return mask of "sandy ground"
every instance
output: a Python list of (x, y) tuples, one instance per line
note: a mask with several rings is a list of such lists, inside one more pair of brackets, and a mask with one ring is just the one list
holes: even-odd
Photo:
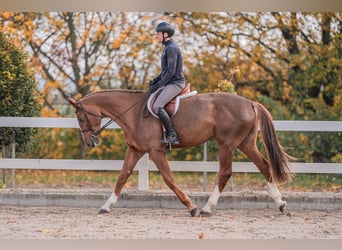
[(325, 211), (307, 210), (301, 210), (291, 211), (292, 217), (281, 215), (278, 211), (271, 209), (245, 210), (214, 210), (212, 216), (208, 217), (191, 218), (185, 209), (145, 208), (114, 208), (110, 214), (104, 215), (97, 215), (97, 208), (45, 207), (1, 206), (0, 208), (0, 239), (7, 239), (136, 239), (342, 239), (342, 210)]

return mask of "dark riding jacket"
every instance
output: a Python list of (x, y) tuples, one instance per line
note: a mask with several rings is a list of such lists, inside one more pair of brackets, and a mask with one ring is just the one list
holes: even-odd
[(175, 42), (171, 38), (171, 40), (165, 42), (165, 46), (162, 53), (161, 64), (162, 71), (160, 75), (153, 80), (153, 84), (155, 89), (166, 85), (171, 83), (179, 85), (180, 87), (184, 87), (185, 79), (183, 72), (183, 65), (181, 52), (179, 48)]

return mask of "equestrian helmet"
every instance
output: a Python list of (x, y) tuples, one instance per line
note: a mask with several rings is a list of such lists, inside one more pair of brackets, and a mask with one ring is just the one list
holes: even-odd
[(173, 25), (167, 22), (162, 22), (158, 24), (156, 28), (156, 32), (168, 33), (168, 37), (172, 37), (174, 33), (174, 29)]

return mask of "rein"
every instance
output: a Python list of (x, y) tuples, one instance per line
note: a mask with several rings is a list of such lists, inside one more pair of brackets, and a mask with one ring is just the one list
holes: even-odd
[(103, 118), (103, 116), (90, 112), (84, 109), (82, 102), (79, 102), (81, 108), (76, 109), (75, 113), (82, 111), (85, 116), (88, 127), (88, 129), (81, 130), (81, 134), (82, 133), (90, 131), (92, 132), (92, 136), (97, 136), (106, 128), (111, 124), (117, 120), (134, 107), (143, 100), (145, 99), (143, 98), (141, 99), (132, 105), (130, 106), (125, 110), (113, 119), (111, 119), (98, 130), (93, 130), (91, 124), (87, 115), (89, 115), (94, 116), (99, 118)]

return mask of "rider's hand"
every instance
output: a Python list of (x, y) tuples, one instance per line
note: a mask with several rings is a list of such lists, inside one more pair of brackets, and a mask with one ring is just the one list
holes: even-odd
[(157, 82), (156, 79), (154, 79), (149, 82), (149, 87), (151, 87)]

